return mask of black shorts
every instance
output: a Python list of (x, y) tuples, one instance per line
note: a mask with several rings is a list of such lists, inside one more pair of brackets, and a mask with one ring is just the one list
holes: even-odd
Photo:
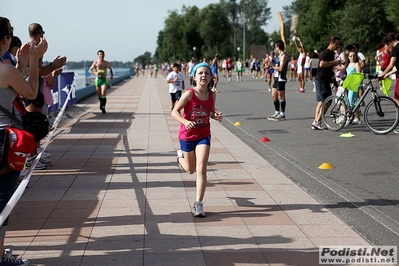
[(276, 91), (285, 91), (286, 82), (284, 82), (278, 81), (278, 77), (274, 77), (273, 89), (274, 88), (278, 90)]
[(180, 100), (182, 93), (183, 92), (179, 90), (174, 93), (170, 93), (171, 96), (171, 100), (173, 104), (174, 103), (179, 100)]
[(322, 102), (328, 97), (332, 95), (332, 91), (329, 82), (321, 82), (317, 80), (315, 80), (316, 94), (316, 98), (317, 102)]
[(312, 67), (311, 72), (312, 77), (315, 77), (317, 74), (317, 68), (313, 68)]

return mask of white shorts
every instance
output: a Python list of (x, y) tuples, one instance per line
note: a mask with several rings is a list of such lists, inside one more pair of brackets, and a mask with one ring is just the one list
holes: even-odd
[(303, 67), (301, 66), (300, 65), (297, 69), (297, 74), (299, 74), (303, 73)]

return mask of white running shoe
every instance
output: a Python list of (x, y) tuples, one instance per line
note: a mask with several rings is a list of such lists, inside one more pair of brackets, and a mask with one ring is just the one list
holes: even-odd
[(193, 213), (195, 217), (205, 217), (206, 215), (203, 209), (203, 203), (201, 202), (195, 202), (193, 208), (192, 213)]
[(2, 257), (0, 263), (0, 265), (4, 265), (13, 266), (11, 265), (20, 266), (26, 266), (30, 265), (30, 261), (26, 259), (18, 259), (13, 256), (12, 253), (11, 249), (5, 249)]

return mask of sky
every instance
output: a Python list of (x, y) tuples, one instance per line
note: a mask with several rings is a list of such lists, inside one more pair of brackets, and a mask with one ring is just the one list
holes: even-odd
[[(1, 0), (0, 16), (8, 18), (14, 28), (14, 34), (20, 38), (23, 43), (28, 41), (28, 27), (30, 23), (36, 22), (42, 25), (49, 47), (44, 57), (44, 61), (52, 61), (57, 55), (66, 56), (69, 61), (96, 60), (98, 50), (105, 50), (105, 60), (127, 62), (147, 52), (154, 54), (157, 45), (156, 43), (159, 31), (164, 30), (164, 22), (168, 15), (168, 11), (176, 10), (181, 13), (182, 6), (196, 6), (201, 9), (212, 3), (219, 3), (219, 0), (203, 0), (199, 1), (189, 0), (113, 0), (109, 1), (77, 0), (60, 1), (48, 0), (32, 1), (20, 0)], [(268, 5), (271, 9), (271, 19), (265, 29), (266, 32), (271, 33), (279, 29), (279, 22), (276, 11), (282, 11), (282, 7), (291, 4), (293, 0), (269, 0)]]

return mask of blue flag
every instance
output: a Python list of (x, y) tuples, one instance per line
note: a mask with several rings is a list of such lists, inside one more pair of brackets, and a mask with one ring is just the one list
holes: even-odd
[[(54, 86), (53, 86), (51, 90), (53, 101), (53, 105), (49, 106), (48, 111), (52, 112), (58, 109), (61, 109), (66, 100), (67, 102), (67, 106), (73, 105), (77, 103), (77, 101), (75, 91), (75, 73), (73, 72), (64, 72), (59, 75)], [(71, 90), (72, 90), (72, 92), (69, 98), (67, 100), (68, 95)]]

